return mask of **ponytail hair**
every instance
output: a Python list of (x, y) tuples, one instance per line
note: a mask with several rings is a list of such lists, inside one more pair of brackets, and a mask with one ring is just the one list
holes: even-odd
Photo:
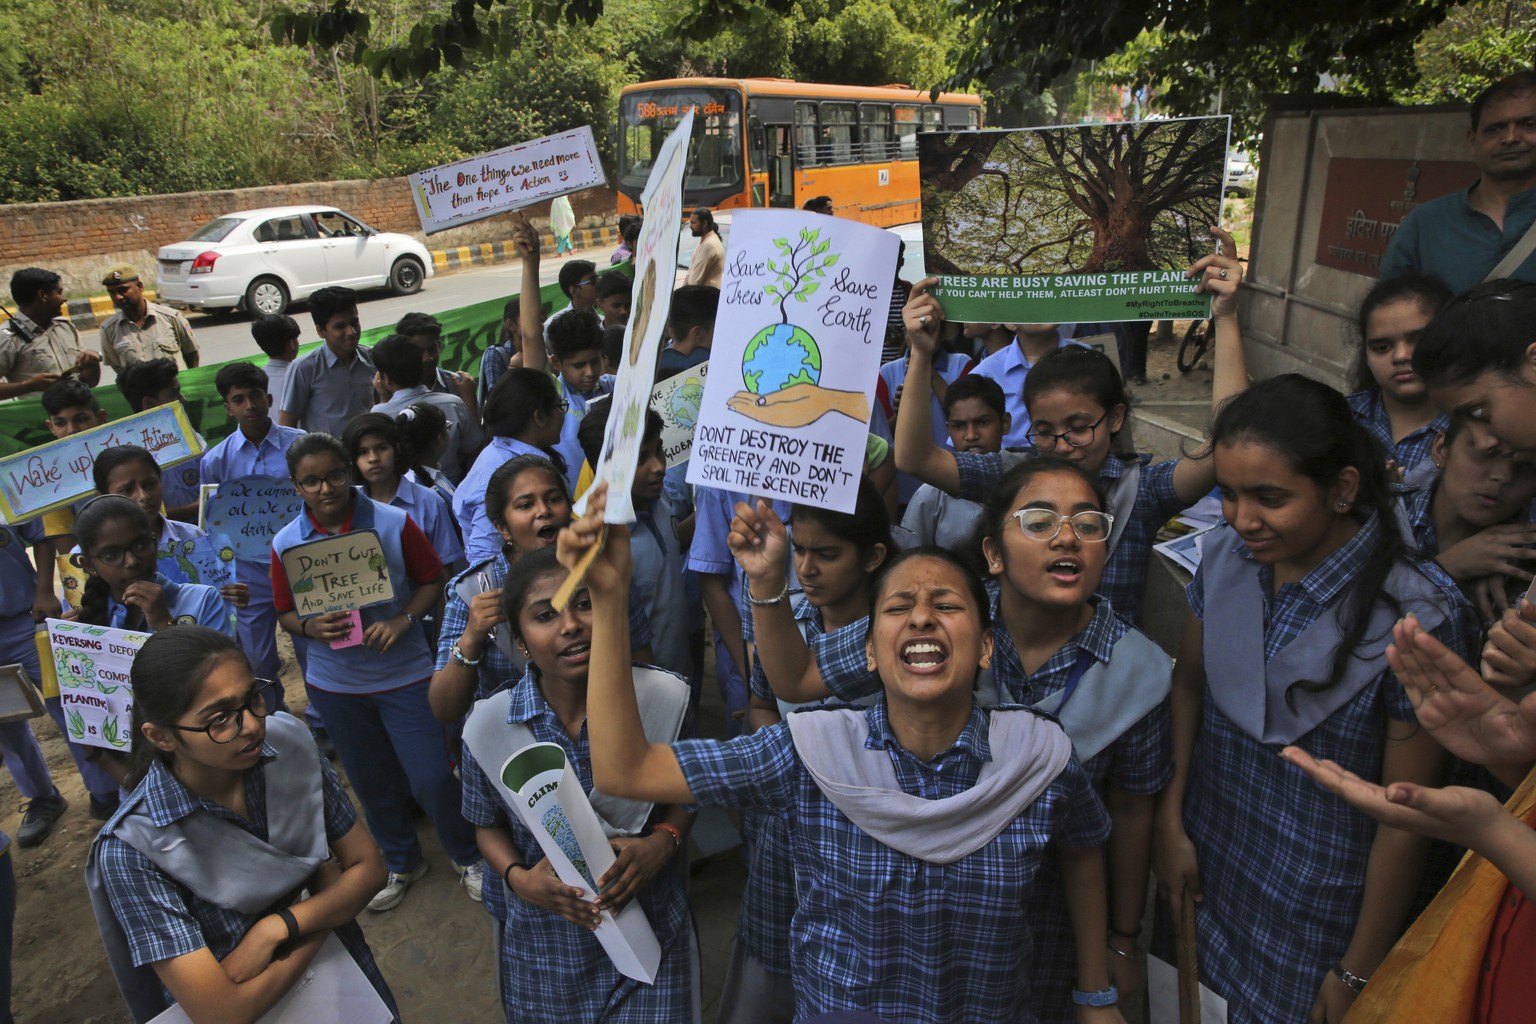
[(427, 457), (447, 431), (446, 415), (434, 404), (418, 402), (399, 412), (394, 419), (399, 435), (399, 445), (397, 449), (397, 466), (415, 473), (418, 482), (427, 487), (432, 486), (432, 474), (428, 472)]
[(134, 659), (130, 672), (130, 680), (133, 691), (132, 731), (133, 741), (125, 789), (131, 790), (140, 783), (157, 759), (170, 766), (173, 758), (154, 744), (144, 735), (142, 726), (147, 723), (163, 726), (172, 725), (193, 706), (204, 682), (218, 661), (231, 653), (246, 661), (235, 639), (219, 631), (198, 624), (172, 625), (153, 633), (145, 642)]
[[(82, 556), (88, 557), (98, 541), (100, 533), (107, 523), (122, 520), (148, 534), (152, 534), (152, 524), (149, 516), (138, 503), (123, 495), (101, 495), (87, 501), (76, 517), (74, 531)], [(79, 608), (81, 622), (91, 625), (106, 626), (110, 620), (110, 587), (99, 575), (88, 575), (81, 594)]]
[(1383, 588), (1393, 565), (1409, 553), (1396, 525), (1386, 466), (1387, 456), (1378, 443), (1354, 418), (1344, 397), (1331, 387), (1293, 372), (1261, 381), (1228, 401), (1217, 414), (1211, 434), (1212, 447), (1247, 441), (1283, 455), (1293, 470), (1323, 489), (1333, 486), (1344, 469), (1354, 467), (1360, 476), (1358, 490), (1351, 514), (1363, 522), (1374, 512), (1379, 526), (1377, 543), (1347, 588), (1341, 618), (1343, 638), (1335, 650), (1327, 680), (1296, 682), (1291, 688), (1314, 692), (1328, 689), (1341, 678), (1357, 648), (1366, 641), (1372, 612), (1379, 599), (1391, 610), (1394, 620), (1402, 614), (1401, 604)]

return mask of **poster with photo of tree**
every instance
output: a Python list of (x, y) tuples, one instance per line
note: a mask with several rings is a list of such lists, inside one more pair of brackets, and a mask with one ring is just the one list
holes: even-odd
[(919, 134), (925, 264), (942, 282), (934, 291), (951, 319), (969, 322), (1094, 322), (1208, 317), (1210, 297), (1196, 292), (1183, 273), (1192, 262), (1216, 250), (1208, 228), (1219, 223), (1231, 119), (1222, 116), (1022, 129)]

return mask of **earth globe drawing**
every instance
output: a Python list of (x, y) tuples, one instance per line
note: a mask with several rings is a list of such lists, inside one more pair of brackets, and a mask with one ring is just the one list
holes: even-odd
[(696, 379), (689, 379), (673, 393), (670, 403), (670, 412), (674, 420), (682, 427), (689, 429), (695, 428), (703, 395), (703, 385)]
[(758, 397), (758, 405), (764, 404), (767, 396), (797, 384), (818, 385), (822, 368), (822, 356), (815, 340), (801, 327), (786, 323), (769, 325), (753, 337), (743, 353), (742, 376), (747, 390)]

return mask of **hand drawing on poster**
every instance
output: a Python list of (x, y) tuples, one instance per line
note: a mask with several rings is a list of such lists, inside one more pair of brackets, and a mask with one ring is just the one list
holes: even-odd
[(129, 680), (132, 663), (148, 634), (51, 618), (47, 620), (51, 658), (56, 672), (67, 734), (77, 743), (125, 751), (131, 746), (133, 694)]
[(215, 488), (205, 487), (200, 524), (211, 534), (226, 534), (232, 543), (236, 558), (249, 561), (270, 562), (272, 539), (280, 529), (304, 511), (303, 502), (291, 481), (285, 478), (247, 477), (223, 482)]
[(925, 133), (918, 136), (922, 198), (925, 265), (942, 280), (934, 290), (950, 319), (969, 322), (1097, 322), (1208, 317), (1210, 300), (1183, 274), (1191, 263), (1216, 249), (1208, 230), (1220, 220), (1229, 124), (1225, 116), (1007, 130)]
[(372, 530), (358, 530), (294, 546), (282, 552), (281, 559), (295, 602), (295, 609), (300, 618), (341, 611), (351, 611), (393, 600), (394, 592), (387, 561), (378, 534)]
[[(676, 278), (678, 227), (683, 215), (682, 192), (694, 117), (690, 110), (663, 144), (652, 167), (642, 199), (644, 218), (636, 245), (632, 313), (626, 328), (624, 354), (613, 394), (599, 462), (595, 469), (596, 481), (606, 481), (609, 486), (605, 515), (607, 523), (632, 523), (636, 518), (631, 492), (643, 432), (645, 415), (654, 383), (658, 352), (670, 309), (673, 282)], [(578, 513), (586, 508), (585, 494), (577, 506)]]
[(663, 424), (661, 439), (662, 454), (669, 469), (688, 460), (703, 398), (703, 391), (709, 365), (706, 361), (678, 373), (657, 385), (650, 398), (650, 407), (661, 417)]
[(742, 211), (734, 221), (711, 360), (687, 477), (689, 482), (852, 511), (862, 470), (886, 316), (899, 245), (890, 233), (858, 223), (796, 211)]

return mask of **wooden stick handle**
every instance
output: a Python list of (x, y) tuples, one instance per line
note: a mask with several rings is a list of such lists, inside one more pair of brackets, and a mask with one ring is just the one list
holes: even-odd
[(563, 612), (577, 589), (581, 586), (592, 564), (601, 552), (605, 543), (608, 528), (605, 523), (596, 541), (583, 556), (551, 598), (551, 606), (558, 612)]
[(1201, 1014), (1196, 937), (1196, 916), (1194, 896), (1187, 887), (1184, 891), (1177, 932), (1177, 966), (1179, 985), (1179, 1024), (1200, 1024)]

